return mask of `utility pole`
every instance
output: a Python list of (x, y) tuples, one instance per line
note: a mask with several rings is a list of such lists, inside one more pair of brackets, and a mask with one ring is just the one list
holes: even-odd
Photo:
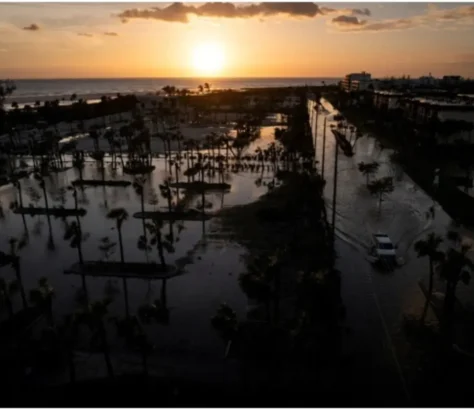
[(339, 147), (337, 141), (335, 143), (334, 172), (333, 183), (333, 193), (332, 214), (332, 218), (333, 248), (335, 245), (335, 225), (336, 209), (337, 187), (337, 183), (338, 177), (337, 179), (338, 169), (338, 155)]
[(314, 147), (315, 153), (315, 157), (316, 159), (317, 147), (318, 128), (319, 109), (319, 102), (317, 99), (316, 104), (317, 105), (313, 108), (316, 110), (316, 115), (315, 130)]
[(323, 138), (322, 157), (321, 175), (323, 180), (324, 180), (325, 162), (325, 153), (326, 135), (326, 131), (327, 117), (324, 118)]

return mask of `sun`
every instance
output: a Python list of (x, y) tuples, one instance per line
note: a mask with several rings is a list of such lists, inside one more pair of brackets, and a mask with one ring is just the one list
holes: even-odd
[(205, 43), (197, 46), (193, 51), (193, 65), (195, 70), (204, 75), (214, 75), (220, 73), (224, 67), (225, 57), (223, 48), (217, 44), (213, 43)]

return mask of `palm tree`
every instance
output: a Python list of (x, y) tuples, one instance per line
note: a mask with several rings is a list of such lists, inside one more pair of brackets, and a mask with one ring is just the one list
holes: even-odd
[(271, 318), (270, 311), (270, 305), (271, 289), (270, 285), (262, 273), (252, 272), (247, 272), (239, 275), (238, 281), (242, 289), (248, 297), (264, 304), (266, 312), (267, 319), (269, 322)]
[(441, 237), (433, 233), (430, 233), (425, 240), (419, 240), (415, 243), (414, 248), (419, 258), (424, 257), (428, 257), (429, 261), (429, 281), (428, 292), (421, 319), (420, 320), (422, 325), (424, 323), (430, 302), (433, 290), (434, 272), (434, 264), (441, 261), (444, 255), (440, 250), (439, 252), (439, 247), (443, 241)]
[(167, 268), (164, 255), (164, 247), (172, 248), (171, 244), (169, 244), (163, 240), (162, 236), (161, 231), (163, 224), (162, 220), (154, 219), (153, 218), (152, 223), (147, 223), (146, 226), (151, 236), (150, 241), (150, 245), (156, 245), (160, 263), (164, 272)]
[[(66, 229), (64, 237), (64, 240), (70, 241), (71, 248), (76, 248), (78, 251), (79, 264), (83, 265), (84, 261), (82, 249), (82, 242), (87, 239), (90, 235), (84, 234), (83, 235), (80, 221), (78, 216), (78, 220), (74, 221), (69, 224), (66, 223)], [(82, 283), (85, 297), (88, 301), (88, 295), (85, 276), (82, 272), (81, 276), (82, 278)]]
[[(119, 244), (121, 263), (124, 264), (124, 255), (122, 233), (122, 228), (123, 222), (128, 219), (128, 212), (123, 208), (115, 208), (110, 211), (107, 215), (107, 219), (114, 219), (116, 222), (116, 227), (118, 234)], [(128, 291), (127, 286), (126, 277), (122, 277), (125, 297), (125, 302), (126, 316), (129, 317)]]
[(52, 306), (52, 301), (55, 294), (54, 288), (50, 285), (46, 277), (41, 277), (38, 282), (38, 288), (34, 289), (30, 291), (30, 301), (39, 308), (46, 311), (50, 325), (54, 327), (54, 320)]
[(115, 319), (115, 323), (117, 328), (117, 335), (125, 339), (126, 347), (134, 350), (138, 349), (142, 357), (143, 370), (146, 377), (148, 374), (148, 358), (155, 347), (149, 342), (148, 338), (141, 326), (137, 316), (127, 318), (121, 319)]
[(76, 381), (76, 373), (74, 357), (74, 343), (77, 341), (78, 325), (75, 315), (67, 315), (64, 319), (63, 323), (56, 327), (56, 332), (61, 342), (61, 346), (65, 349), (68, 357), (68, 363), (70, 378), (70, 382), (73, 383)]
[[(145, 211), (144, 198), (144, 185), (147, 178), (143, 176), (138, 179), (137, 177), (133, 183), (133, 187), (136, 193), (140, 196), (141, 211), (143, 215)], [(146, 227), (145, 218), (142, 218), (143, 233), (143, 237), (140, 238), (138, 248), (145, 251), (146, 258), (148, 262), (148, 253), (147, 236), (147, 232)]]
[(369, 177), (377, 173), (379, 167), (379, 163), (375, 161), (370, 163), (366, 163), (362, 162), (358, 163), (358, 168), (361, 173), (366, 176), (366, 185), (368, 188), (369, 182)]
[(7, 282), (4, 278), (0, 278), (0, 305), (6, 306), (8, 313), (10, 318), (13, 318), (13, 313), (12, 296), (19, 291), (19, 285), (17, 280)]
[(93, 340), (99, 340), (100, 346), (103, 353), (109, 377), (114, 378), (114, 372), (110, 356), (110, 348), (108, 342), (104, 320), (108, 313), (108, 307), (111, 302), (109, 298), (104, 300), (92, 302), (86, 306), (76, 314), (76, 318), (77, 322), (87, 325), (93, 335)]
[(211, 319), (211, 323), (214, 329), (218, 332), (220, 336), (228, 346), (233, 339), (237, 334), (239, 325), (235, 311), (226, 304), (221, 304), (217, 310), (216, 315)]
[(379, 205), (378, 207), (380, 212), (383, 199), (384, 195), (390, 193), (394, 191), (393, 178), (391, 177), (385, 177), (378, 179), (369, 183), (368, 188), (371, 195), (378, 196), (379, 201)]
[(15, 238), (10, 238), (9, 242), (10, 246), (10, 251), (11, 263), (13, 268), (15, 272), (17, 282), (19, 286), (19, 289), (22, 300), (23, 308), (27, 309), (27, 300), (24, 288), (21, 274), (20, 263), (20, 258), (17, 254), (17, 251), (21, 250), (27, 243), (24, 239), (19, 241)]
[(73, 167), (77, 169), (79, 173), (79, 178), (81, 182), (83, 178), (83, 174), (84, 162), (85, 162), (84, 157), (84, 153), (81, 151), (75, 151), (73, 157)]
[(461, 245), (460, 251), (451, 247), (447, 252), (441, 264), (441, 277), (446, 280), (446, 287), (444, 303), (444, 318), (443, 323), (445, 341), (450, 344), (452, 335), (452, 331), (456, 297), (456, 291), (459, 280), (468, 285), (470, 279), (471, 273), (474, 268), (474, 263), (466, 256), (470, 248), (468, 245)]
[(53, 250), (55, 249), (55, 245), (53, 236), (52, 231), (51, 218), (48, 212), (49, 208), (48, 197), (46, 189), (45, 182), (44, 178), (39, 173), (35, 175), (35, 180), (36, 178), (39, 182), (39, 186), (42, 188), (44, 199), (46, 211), (46, 215), (47, 219), (49, 232), (48, 243), (48, 249)]

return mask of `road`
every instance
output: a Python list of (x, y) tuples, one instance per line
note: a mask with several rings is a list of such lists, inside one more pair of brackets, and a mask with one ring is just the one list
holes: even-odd
[[(354, 157), (345, 157), (340, 150), (338, 158), (336, 217), (336, 248), (338, 256), (337, 267), (342, 272), (342, 295), (347, 312), (346, 323), (348, 327), (347, 349), (367, 353), (367, 359), (374, 370), (364, 381), (357, 381), (368, 386), (374, 383), (386, 387), (388, 397), (407, 397), (406, 377), (410, 370), (399, 353), (401, 345), (405, 343), (402, 327), (405, 315), (420, 314), (424, 301), (418, 282), (427, 278), (428, 261), (417, 257), (413, 249), (414, 242), (432, 231), (444, 236), (447, 231), (456, 229), (451, 219), (439, 206), (435, 205), (435, 217), (428, 217), (427, 213), (434, 201), (408, 177), (399, 166), (390, 161), (391, 150), (385, 149), (371, 136), (365, 135), (354, 144)], [(336, 122), (331, 120), (337, 112), (328, 101), (322, 99), (323, 111), (316, 122), (316, 113), (310, 115), (314, 139), (317, 122), (316, 155), (318, 169), (321, 173), (322, 161), (324, 119), (327, 115), (326, 146), (324, 174), (326, 180), (325, 195), (329, 218), (332, 212), (332, 204), (335, 150), (335, 140), (329, 127)], [(404, 265), (390, 273), (375, 270), (366, 258), (370, 245), (371, 234), (378, 231), (387, 233), (398, 248), (397, 253), (404, 259)], [(379, 211), (377, 198), (371, 196), (367, 190), (365, 177), (358, 171), (357, 164), (362, 161), (367, 162), (377, 161), (380, 165), (376, 178), (391, 175), (394, 179), (395, 190), (385, 198)], [(311, 114), (315, 103), (309, 102), (308, 107)], [(471, 232), (463, 230), (464, 237), (473, 236)]]

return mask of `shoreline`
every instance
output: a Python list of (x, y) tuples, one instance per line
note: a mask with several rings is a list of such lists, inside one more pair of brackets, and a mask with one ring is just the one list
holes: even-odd
[[(230, 90), (237, 92), (283, 88), (314, 87), (322, 87), (326, 81), (326, 86), (336, 85), (342, 79), (338, 78), (308, 77), (276, 77), (272, 78), (262, 77), (235, 78), (230, 77), (221, 79), (177, 78), (137, 78), (69, 79), (11, 79), (17, 86), (17, 90), (5, 99), (4, 107), (9, 110), (12, 102), (17, 102), (19, 106), (32, 105), (37, 101), (53, 101), (58, 100), (65, 105), (70, 105), (70, 98), (72, 94), (76, 94), (77, 98), (83, 98), (87, 103), (100, 102), (101, 96), (114, 97), (118, 94), (125, 95), (134, 95), (138, 97), (155, 97), (157, 92), (164, 96), (162, 88), (167, 84), (176, 84), (176, 88), (186, 88), (195, 95), (199, 95), (199, 84), (205, 82), (211, 82), (211, 92), (222, 92)], [(34, 88), (35, 83), (48, 83), (55, 84), (63, 82), (80, 83), (108, 83), (156, 82), (161, 84), (125, 88), (111, 87), (100, 92), (95, 89), (81, 91), (72, 84), (67, 89), (56, 92), (52, 91), (39, 94), (34, 93), (23, 95), (16, 91), (22, 89), (22, 82), (27, 83), (29, 87)]]

